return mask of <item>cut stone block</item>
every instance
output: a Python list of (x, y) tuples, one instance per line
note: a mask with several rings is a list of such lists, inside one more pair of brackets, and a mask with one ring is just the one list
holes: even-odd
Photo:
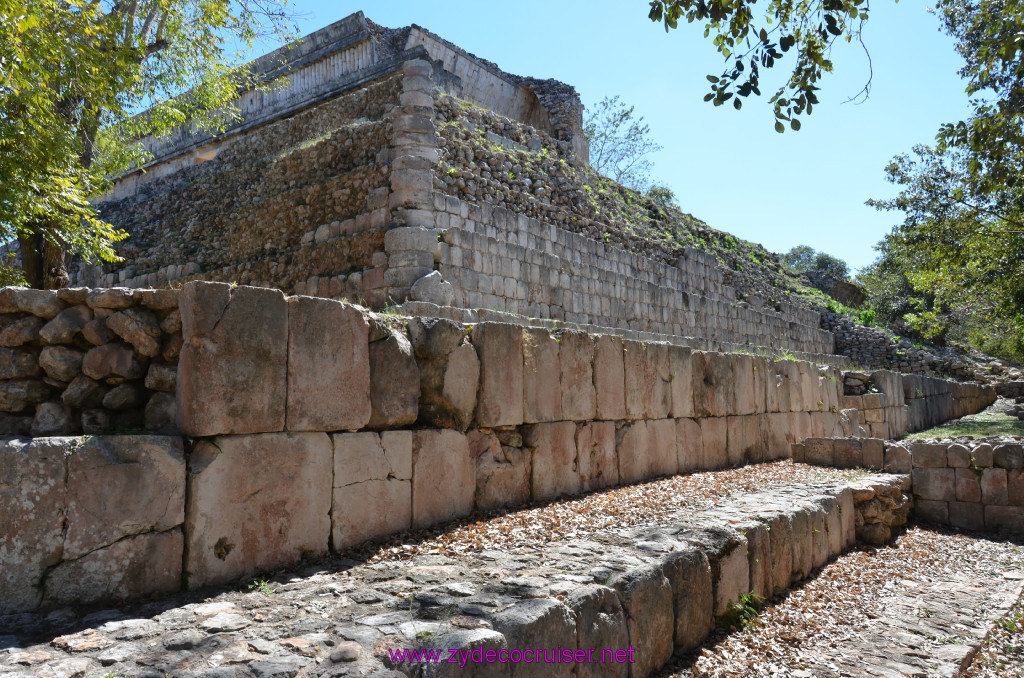
[(804, 449), (804, 462), (808, 464), (824, 466), (833, 466), (835, 462), (835, 440), (828, 438), (810, 438), (803, 441)]
[(475, 507), (482, 511), (527, 504), (531, 498), (532, 458), (530, 448), (503, 446), (494, 432), (473, 430), (466, 434), (470, 451), (476, 462), (476, 480)]
[(710, 470), (723, 468), (729, 465), (727, 446), (728, 432), (727, 417), (710, 417), (699, 420), (703, 445), (704, 459), (702, 466), (703, 470)]
[(0, 601), (0, 613), (11, 613), (34, 609), (40, 603), (42, 580), (48, 569), (61, 562), (63, 541), (63, 511), (66, 506), (65, 457), (73, 439), (63, 438), (46, 438), (24, 439), (13, 438), (0, 441), (0, 514), (10, 518), (0, 521)]
[[(541, 598), (522, 601), (490, 617), (493, 628), (505, 636), (509, 647), (518, 649), (535, 648), (555, 649), (559, 646), (576, 649), (577, 644), (577, 629), (575, 617), (570, 609), (556, 600)], [(563, 676), (565, 665), (557, 663), (534, 663), (511, 663), (511, 678), (554, 678)]]
[(532, 468), (532, 497), (535, 502), (578, 493), (580, 488), (580, 478), (576, 455), (576, 423), (564, 421), (531, 425), (523, 428), (523, 435), (526, 446), (531, 448)]
[(597, 421), (578, 425), (576, 433), (576, 444), (580, 481), (580, 490), (584, 492), (617, 485), (619, 480), (615, 441), (615, 422)]
[(647, 422), (641, 420), (625, 424), (616, 430), (616, 454), (618, 461), (619, 481), (623, 484), (635, 483), (649, 477), (650, 468), (649, 451), (650, 447), (648, 436)]
[(787, 588), (792, 579), (793, 563), (793, 525), (792, 518), (789, 514), (780, 511), (766, 517), (766, 521), (770, 543), (769, 548), (771, 577), (773, 592)]
[(190, 574), (189, 585), (197, 587), (244, 577), (257, 571), (294, 563), (306, 554), (321, 554), (327, 551), (331, 525), (333, 446), (326, 433), (270, 433), (257, 435), (227, 436), (199, 442), (190, 457), (186, 514), (186, 569)]
[(674, 643), (678, 651), (689, 651), (701, 645), (714, 626), (713, 606), (714, 599), (711, 568), (707, 557), (702, 550), (692, 549), (672, 553), (665, 561), (663, 569), (670, 584), (673, 594), (675, 628), (674, 633)]
[(282, 431), (285, 426), (288, 348), (288, 313), (284, 295), (281, 291), (216, 283), (188, 282), (180, 293), (182, 328), (184, 340), (179, 361), (177, 398), (180, 430), (187, 435), (194, 436)]
[(839, 468), (859, 468), (864, 466), (864, 452), (861, 439), (842, 438), (834, 440), (833, 451), (833, 464)]
[[(595, 651), (596, 658), (602, 649), (624, 649), (629, 647), (629, 632), (624, 611), (614, 590), (601, 585), (587, 585), (570, 591), (566, 603), (575, 616), (578, 636), (578, 648)], [(627, 663), (593, 662), (576, 664), (577, 678), (625, 678), (628, 674), (628, 667)]]
[(165, 532), (134, 535), (88, 553), (76, 559), (63, 561), (49, 573), (45, 587), (46, 603), (58, 605), (83, 605), (111, 600), (123, 600), (135, 597), (174, 592), (180, 589), (182, 576), (182, 560), (184, 540), (180, 527)]
[(886, 444), (884, 454), (884, 471), (891, 473), (909, 474), (913, 471), (912, 457), (911, 453), (903, 445), (890, 444)]
[[(914, 494), (921, 499), (939, 501), (951, 501), (956, 499), (956, 478), (954, 469), (942, 468), (915, 468), (912, 474)], [(1003, 488), (1005, 492), (1005, 472)]]
[(527, 423), (550, 422), (563, 419), (562, 412), (563, 393), (560, 388), (560, 343), (544, 329), (528, 328), (523, 331), (523, 421)]
[(693, 392), (693, 382), (691, 358), (691, 349), (674, 345), (668, 346), (669, 356), (671, 383), (670, 389), (672, 401), (672, 408), (671, 415), (675, 418), (690, 418), (694, 416)]
[(756, 412), (757, 399), (755, 395), (754, 366), (752, 356), (739, 354), (731, 356), (733, 361), (733, 379), (735, 398), (735, 409), (731, 414), (742, 415), (750, 415)]
[[(1009, 504), (1008, 495), (1007, 470), (1000, 468), (987, 468), (982, 471), (981, 481), (982, 499), (982, 503), (986, 505), (1005, 505)], [(915, 477), (915, 492), (919, 492), (916, 486), (916, 474)], [(952, 500), (956, 497), (949, 497), (948, 500)]]
[(763, 446), (761, 442), (759, 419), (753, 415), (727, 417), (727, 457), (729, 466), (739, 466), (745, 463), (761, 460), (763, 455)]
[(772, 566), (769, 531), (767, 525), (757, 520), (751, 520), (733, 524), (747, 540), (747, 559), (749, 566), (750, 593), (754, 594), (762, 599), (767, 599), (773, 592)]
[(523, 361), (523, 332), (520, 326), (496, 323), (481, 323), (472, 330), (471, 339), (480, 360), (480, 385), (476, 410), (476, 421), (480, 427), (515, 426), (523, 423), (524, 366)]
[(677, 464), (679, 473), (684, 473), (701, 470), (705, 461), (703, 439), (701, 428), (697, 421), (688, 418), (676, 419)]
[(332, 502), (332, 547), (338, 549), (410, 528), (412, 513), (412, 431), (387, 431), (379, 434), (371, 432), (337, 434), (333, 435), (334, 464)]
[(664, 476), (675, 475), (679, 471), (676, 432), (676, 421), (672, 419), (655, 419), (647, 422), (649, 451), (649, 472), (651, 476)]
[(414, 423), (418, 415), (420, 373), (409, 341), (403, 333), (393, 332), (388, 338), (369, 343), (369, 364), (371, 413), (367, 427), (377, 429), (399, 428)]
[(624, 362), (622, 340), (615, 336), (603, 335), (596, 340), (594, 366), (594, 379), (597, 413), (597, 418), (601, 420), (621, 420), (626, 418)]
[(961, 502), (967, 502), (980, 503), (982, 500), (981, 477), (981, 472), (968, 468), (958, 468), (955, 470), (956, 478), (956, 501)]
[(186, 472), (182, 441), (179, 437), (139, 435), (135, 436), (98, 436), (89, 438), (68, 457), (66, 535), (62, 557), (66, 560), (76, 559), (129, 536), (151, 532), (165, 532), (182, 524), (184, 520)]
[(591, 336), (583, 332), (575, 331), (566, 331), (561, 334), (558, 345), (561, 374), (561, 418), (572, 421), (588, 421), (597, 418), (597, 393), (594, 383), (595, 342)]
[[(357, 307), (330, 299), (296, 296), (287, 300), (288, 334), (287, 429), (297, 431), (325, 431), (354, 430), (366, 426), (371, 416), (371, 389), (368, 338), (369, 327), (365, 316)], [(377, 377), (386, 383), (388, 375), (381, 373)], [(379, 412), (379, 419), (387, 419), (386, 414)], [(402, 372), (400, 365), (396, 370)]]
[(616, 590), (626, 616), (631, 647), (635, 650), (635, 663), (630, 665), (630, 676), (647, 676), (662, 666), (672, 655), (675, 630), (673, 591), (661, 568), (656, 566), (642, 566), (629, 570), (612, 580), (611, 585)]
[(1019, 535), (1024, 532), (1024, 507), (1016, 506), (984, 506), (985, 522), (985, 526), (987, 530), (999, 530)]
[(949, 525), (963, 529), (977, 531), (983, 531), (985, 527), (984, 507), (981, 503), (953, 501), (949, 503)]
[(443, 429), (439, 430), (419, 430), (413, 432), (413, 527), (420, 528), (466, 515), (472, 511), (475, 485), (475, 464), (470, 452), (466, 435), (455, 431)]

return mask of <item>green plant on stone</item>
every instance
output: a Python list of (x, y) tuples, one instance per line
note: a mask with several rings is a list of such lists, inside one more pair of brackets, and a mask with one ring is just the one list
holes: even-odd
[(273, 591), (268, 582), (264, 579), (254, 579), (247, 585), (247, 590), (251, 592), (258, 592), (264, 595), (269, 596), (273, 595)]
[(759, 611), (765, 601), (764, 597), (752, 592), (742, 595), (735, 601), (731, 602), (724, 613), (717, 620), (719, 625), (729, 631), (738, 631), (757, 624)]

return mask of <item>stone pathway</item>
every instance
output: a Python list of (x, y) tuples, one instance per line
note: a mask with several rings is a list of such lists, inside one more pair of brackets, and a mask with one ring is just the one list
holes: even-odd
[[(1024, 575), (1024, 549), (1014, 544), (948, 532), (933, 532), (912, 528), (888, 548), (852, 550), (824, 568), (816, 578), (789, 593), (785, 600), (764, 610), (756, 623), (705, 648), (696, 660), (686, 660), (663, 672), (663, 677), (837, 678), (842, 677), (902, 678), (906, 676), (928, 678), (959, 676), (969, 665), (988, 633), (1020, 597)], [(1001, 675), (1020, 675), (1024, 668), (1018, 664)]]
[[(818, 483), (763, 488), (757, 493), (731, 491), (766, 472), (756, 467), (705, 474), (704, 487), (722, 487), (718, 493), (704, 491), (698, 502), (707, 509), (679, 508), (678, 497), (666, 493), (677, 509), (659, 512), (648, 524), (609, 526), (607, 518), (597, 521), (601, 528), (540, 545), (535, 542), (513, 548), (468, 548), (459, 553), (458, 544), (419, 550), (411, 557), (387, 556), (388, 547), (381, 547), (374, 558), (360, 561), (338, 557), (297, 571), (250, 582), (231, 590), (192, 592), (114, 609), (58, 611), (0, 617), (0, 678), (39, 676), (62, 678), (179, 676), (185, 678), (400, 676), (388, 651), (416, 647), (558, 647), (627, 648), (632, 643), (647, 664), (631, 666), (643, 676), (669, 658), (673, 642), (673, 616), (693, 607), (681, 591), (703, 604), (707, 622), (730, 577), (747, 572), (746, 539), (739, 538), (742, 517), (806, 510), (802, 519), (808, 533), (799, 551), (808, 562), (827, 559), (826, 531), (835, 537), (840, 503), (834, 496), (852, 496), (842, 473), (786, 464), (784, 471), (795, 477), (814, 473)], [(404, 666), (404, 672), (416, 676), (549, 675), (530, 666), (468, 665)], [(673, 479), (607, 491), (609, 511), (648, 487), (689, 481)], [(626, 664), (605, 665), (601, 675), (626, 675)], [(504, 522), (510, 514), (474, 526), (482, 531)], [(566, 666), (551, 666), (551, 675), (565, 675)], [(691, 556), (707, 553), (702, 570)], [(688, 640), (698, 643), (707, 629), (699, 623), (699, 636)], [(696, 575), (703, 572), (707, 585), (694, 584)], [(466, 525), (451, 528), (451, 533), (467, 532)], [(437, 531), (424, 544), (438, 543)], [(564, 503), (593, 501), (593, 496)]]

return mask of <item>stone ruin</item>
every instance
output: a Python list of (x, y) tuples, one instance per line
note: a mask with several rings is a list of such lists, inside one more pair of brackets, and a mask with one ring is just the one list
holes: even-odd
[[(1019, 441), (898, 445), (903, 435), (982, 410), (997, 398), (994, 387), (889, 371), (853, 372), (815, 310), (787, 300), (768, 265), (741, 274), (696, 247), (640, 236), (680, 216), (595, 176), (587, 166), (579, 97), (564, 83), (513, 76), (418, 27), (385, 30), (359, 13), (255, 62), (258, 73), (284, 85), (241, 94), (242, 120), (216, 139), (184, 130), (168, 139), (147, 140), (155, 158), (144, 170), (123, 176), (100, 207), (105, 217), (130, 231), (122, 265), (76, 269), (73, 286), (59, 291), (0, 289), (0, 516), (20, 516), (0, 526), (0, 623), (47, 624), (33, 616), (60, 606), (102, 604), (217, 585), (448, 521), (670, 476), (783, 460), (877, 470), (877, 475), (768, 488), (696, 513), (679, 511), (667, 525), (639, 527), (607, 544), (571, 545), (543, 556), (557, 583), (530, 576), (499, 587), (478, 572), (444, 595), (410, 582), (408, 609), (394, 611), (380, 597), (350, 595), (336, 622), (375, 628), (349, 636), (354, 671), (303, 675), (420, 675), (418, 667), (386, 665), (382, 647), (422, 643), (441, 606), (460, 606), (474, 624), (443, 637), (441, 647), (508, 647), (556, 640), (565, 647), (636, 646), (629, 676), (650, 676), (677, 651), (696, 648), (735, 601), (785, 590), (858, 541), (881, 544), (914, 515), (957, 526), (1024, 533), (1024, 454)], [(368, 578), (406, 580), (408, 565), (360, 565)], [(126, 629), (113, 622), (85, 631), (91, 642)], [(206, 624), (239, 621), (214, 604)], [(131, 653), (94, 660), (118, 669)]]

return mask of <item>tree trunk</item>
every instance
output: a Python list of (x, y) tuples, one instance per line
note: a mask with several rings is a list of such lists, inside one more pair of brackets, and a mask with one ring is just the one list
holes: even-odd
[(59, 289), (65, 287), (69, 284), (69, 276), (67, 270), (67, 256), (62, 246), (44, 240), (42, 250), (43, 289)]
[(44, 281), (43, 270), (43, 260), (41, 252), (42, 237), (36, 233), (19, 233), (18, 237), (24, 276), (26, 282), (30, 287), (39, 289), (43, 288)]

